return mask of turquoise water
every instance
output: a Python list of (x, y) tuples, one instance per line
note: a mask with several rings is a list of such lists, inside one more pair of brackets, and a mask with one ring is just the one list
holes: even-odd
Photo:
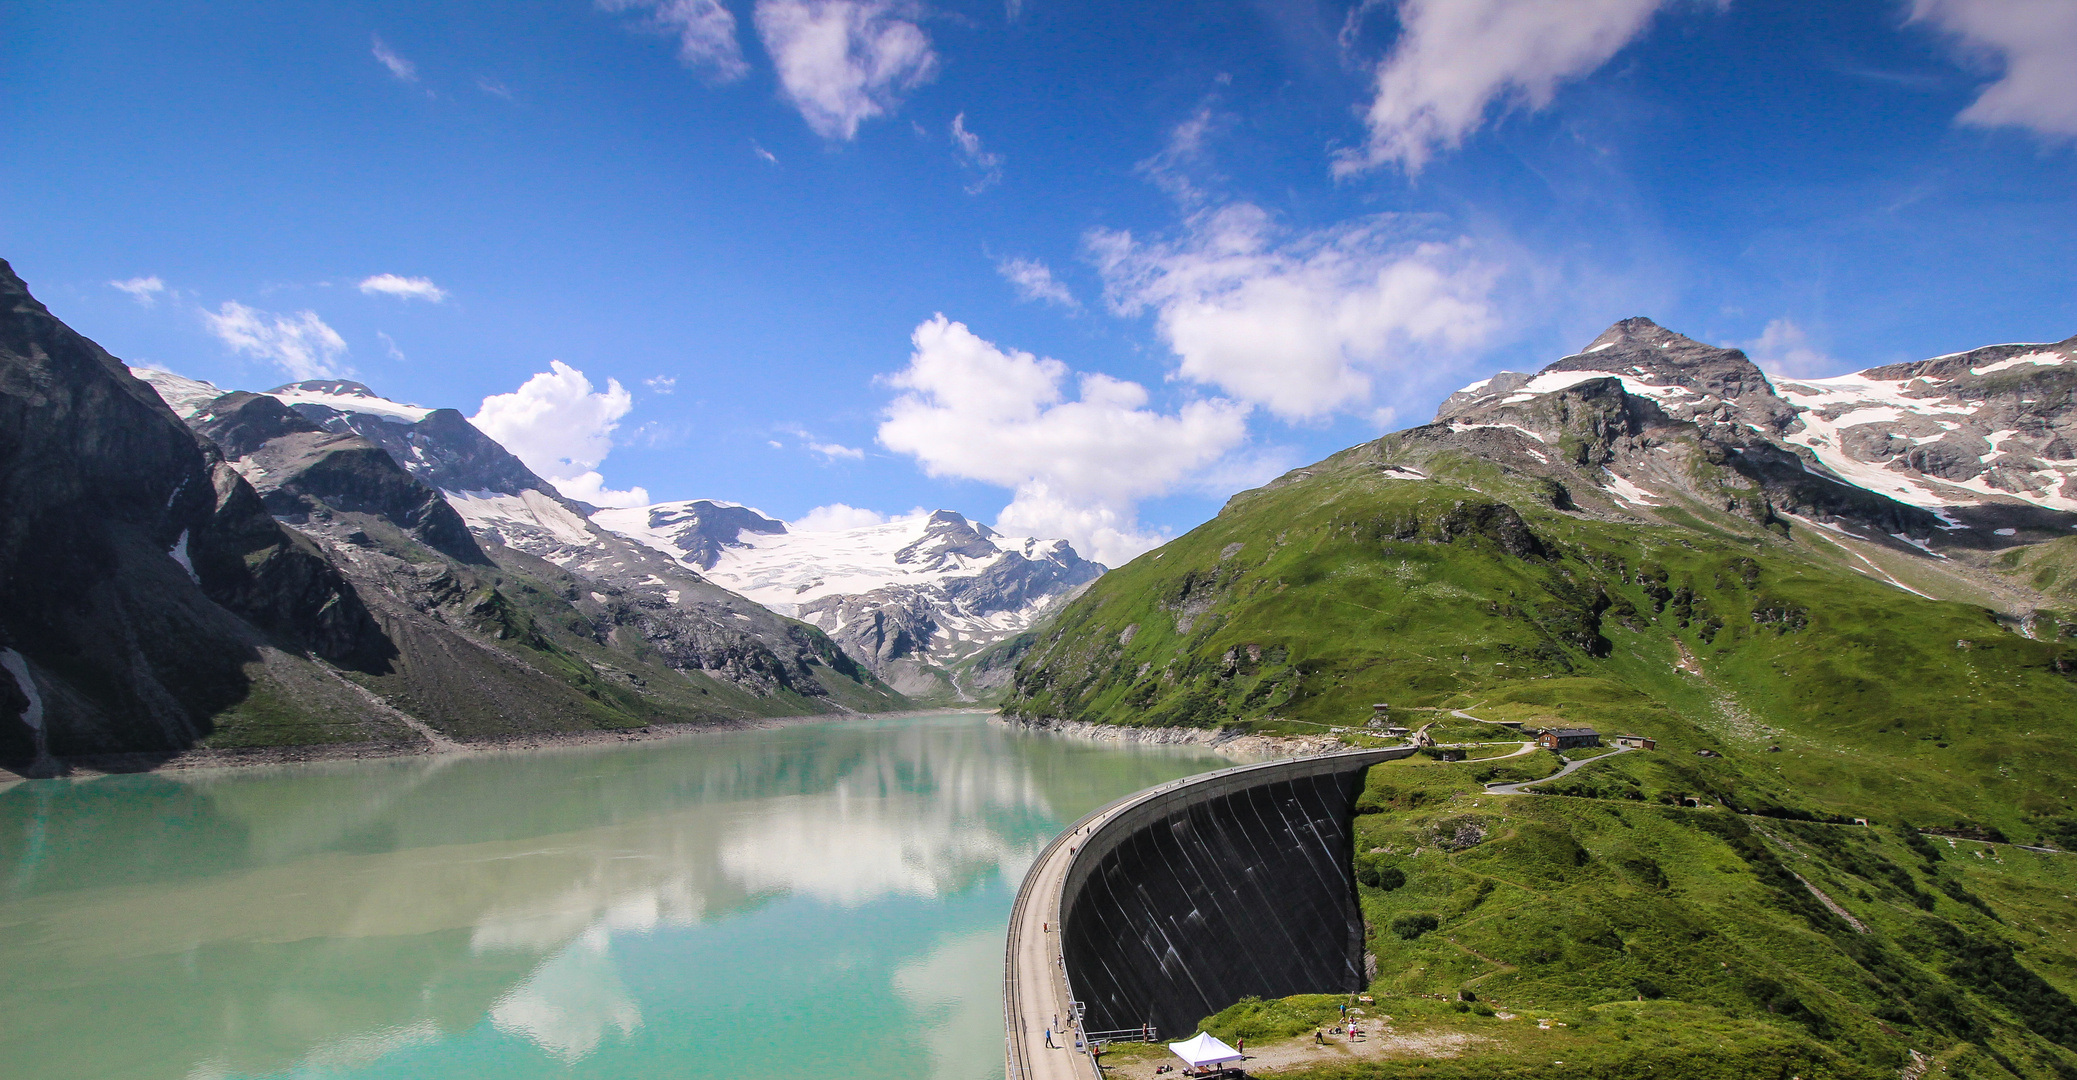
[(795, 727), (598, 748), (23, 783), (0, 791), (0, 1074), (17, 1078), (798, 1077), (1000, 1078), (1003, 929), (1018, 879), (1038, 850), (1068, 821), (1127, 792), (1228, 763), (1201, 751), (1103, 744), (1012, 732), (973, 713)]

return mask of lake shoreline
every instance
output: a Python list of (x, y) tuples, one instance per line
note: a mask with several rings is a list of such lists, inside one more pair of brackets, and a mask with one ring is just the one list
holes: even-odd
[(1011, 729), (1099, 741), (1201, 747), (1241, 761), (1327, 753), (1350, 748), (1334, 737), (1273, 736), (1179, 727), (1139, 728), (1012, 716), (986, 707), (952, 707), (876, 713), (847, 712), (744, 719), (703, 724), (656, 724), (630, 729), (534, 733), (479, 740), (453, 740), (449, 747), (428, 743), (350, 743), (238, 748), (195, 748), (178, 752), (86, 755), (56, 760), (56, 772), (33, 772), (0, 766), (0, 790), (38, 779), (77, 779), (137, 773), (157, 773), (406, 758), (526, 752), (647, 742), (817, 724), (982, 712)]
[(182, 751), (87, 755), (55, 760), (56, 773), (30, 772), (0, 765), (0, 791), (28, 781), (46, 779), (78, 779), (112, 775), (324, 763), (416, 757), (440, 757), (536, 751), (662, 741), (706, 735), (775, 729), (823, 723), (890, 719), (994, 711), (982, 707), (949, 707), (877, 713), (846, 712), (742, 719), (704, 724), (655, 724), (631, 729), (535, 733), (480, 740), (453, 740), (447, 748), (429, 743), (350, 743), (238, 748), (194, 748)]
[(1242, 760), (1251, 760), (1332, 753), (1357, 748), (1333, 736), (1288, 736), (1251, 734), (1231, 730), (1175, 727), (1129, 727), (1050, 718), (1025, 717), (996, 712), (995, 721), (1016, 729), (1105, 742), (1127, 742), (1177, 746), (1196, 746)]

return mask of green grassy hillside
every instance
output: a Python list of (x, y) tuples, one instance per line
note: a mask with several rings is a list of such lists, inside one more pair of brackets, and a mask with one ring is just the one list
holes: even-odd
[[(1412, 759), (1372, 768), (1357, 819), (1356, 857), (1369, 952), (1377, 958), (1374, 1013), (1391, 1015), (1399, 1033), (1444, 1033), (1462, 1041), (1452, 1060), (1414, 1056), (1307, 1072), (1319, 1077), (1895, 1077), (1915, 1051), (1935, 1060), (1926, 1076), (2077, 1077), (2077, 883), (2077, 858), (1976, 841), (1925, 837), (1907, 828), (1790, 821), (1600, 799), (1483, 794), (1466, 767)], [(1317, 997), (1239, 1004), (1206, 1021), (1209, 1031), (1256, 1042), (1321, 1027), (1344, 998)]]
[[(1992, 565), (2008, 577), (2058, 603), (2061, 607), (2049, 613), (2061, 624), (2077, 622), (2077, 537), (2064, 537), (2005, 552), (1992, 561)], [(2050, 628), (2041, 626), (2035, 631), (2039, 636)], [(2050, 635), (2063, 630), (2059, 624)]]
[(1134, 725), (1243, 726), (1266, 732), (1312, 732), (1364, 722), (1374, 701), (1391, 703), (1397, 721), (1418, 723), (1457, 708), (1481, 717), (1637, 731), (1661, 740), (1658, 753), (1628, 755), (1564, 781), (1573, 792), (1673, 806), (1687, 800), (1777, 815), (1900, 822), (2029, 841), (2077, 833), (2077, 648), (2004, 630), (1984, 608), (1922, 598), (1814, 559), (1776, 526), (1744, 533), (1695, 518), (1688, 527), (1617, 522), (1556, 509), (1570, 500), (1475, 458), (1425, 460), (1434, 480), (1401, 479), (1379, 467), (1391, 440), (1354, 450), (1234, 500), (1215, 520), (1099, 580), (1052, 624), (1019, 665), (1005, 707), (1014, 714)]

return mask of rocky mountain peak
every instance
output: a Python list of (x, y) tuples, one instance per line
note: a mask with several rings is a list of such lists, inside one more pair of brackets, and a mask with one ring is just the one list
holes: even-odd
[(343, 538), (365, 530), (371, 520), (385, 522), (423, 545), (466, 564), (481, 565), (488, 561), (463, 519), (440, 494), (397, 464), (394, 456), (352, 431), (330, 431), (270, 395), (234, 392), (212, 401), (188, 421), (194, 430), (217, 443), (237, 471), (256, 489), (272, 515), (308, 534)]
[(271, 680), (309, 654), (365, 670), (381, 664), (385, 640), (357, 593), (309, 541), (278, 523), (214, 445), (189, 430), (150, 385), (132, 376), (120, 361), (52, 316), (0, 260), (0, 507), (0, 646), (19, 656), (0, 695), (14, 702), (25, 679), (47, 707), (34, 734), (26, 725), (0, 722), (0, 758), (25, 761), (41, 755), (184, 747), (210, 731), (214, 718), (244, 699), (257, 680)]
[(1646, 317), (1631, 317), (1615, 323), (1581, 351), (1548, 364), (1533, 376), (1505, 371), (1450, 395), (1438, 412), (1437, 422), (1471, 418), (1478, 414), (1525, 405), (1544, 395), (1571, 390), (1595, 379), (1615, 379), (1626, 394), (1648, 400), (1671, 418), (1709, 424), (1746, 425), (1777, 433), (1794, 421), (1794, 410), (1776, 394), (1766, 375), (1740, 350), (1709, 345), (1664, 328)]
[(235, 460), (251, 454), (270, 441), (297, 433), (322, 433), (324, 429), (271, 396), (239, 391), (218, 396), (188, 417), (189, 424), (215, 441), (228, 457)]
[(713, 500), (698, 499), (658, 503), (649, 506), (601, 511), (593, 516), (601, 526), (629, 536), (703, 571), (713, 569), (725, 549), (738, 544), (745, 533), (764, 535), (786, 534), (787, 525), (746, 506)]
[(999, 556), (1000, 550), (963, 515), (948, 510), (937, 510), (930, 515), (921, 536), (895, 553), (895, 562), (902, 565), (921, 564), (935, 566), (955, 557), (973, 560), (988, 560)]

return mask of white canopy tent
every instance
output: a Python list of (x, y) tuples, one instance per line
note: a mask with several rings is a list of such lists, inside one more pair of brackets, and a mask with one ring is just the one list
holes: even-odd
[(1243, 1060), (1243, 1055), (1232, 1047), (1207, 1033), (1200, 1032), (1189, 1040), (1167, 1044), (1170, 1051), (1193, 1067), (1224, 1064)]

